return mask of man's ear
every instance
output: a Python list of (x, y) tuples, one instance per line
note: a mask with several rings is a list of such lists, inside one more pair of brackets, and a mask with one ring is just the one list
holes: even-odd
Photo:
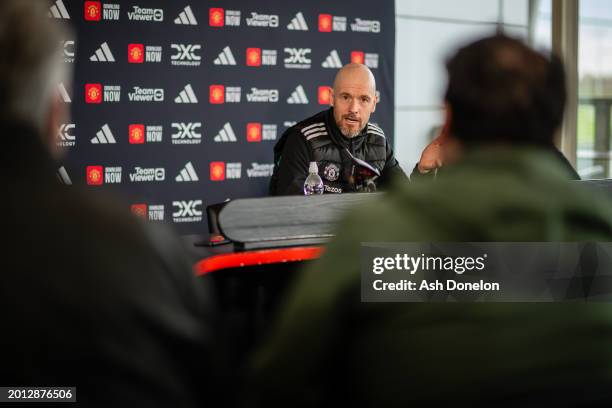
[(379, 101), (378, 92), (375, 92), (374, 96), (373, 105), (371, 113), (374, 113), (376, 109), (377, 104)]
[(335, 96), (333, 88), (330, 91), (330, 106), (332, 107), (334, 106), (334, 102)]

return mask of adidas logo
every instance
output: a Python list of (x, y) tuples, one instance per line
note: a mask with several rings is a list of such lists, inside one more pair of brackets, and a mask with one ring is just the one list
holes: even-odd
[(106, 41), (101, 45), (90, 58), (90, 61), (97, 62), (115, 62), (115, 59)]
[(57, 0), (54, 5), (50, 7), (48, 14), (48, 16), (57, 19), (70, 19), (70, 17), (65, 6), (63, 2), (63, 0)]
[(184, 9), (174, 21), (175, 24), (184, 25), (198, 25), (197, 21), (189, 5), (184, 8)]
[(215, 66), (216, 65), (236, 65), (236, 61), (229, 46), (226, 46), (214, 61)]
[(309, 101), (306, 95), (302, 86), (303, 85), (298, 85), (287, 100), (288, 105), (289, 104), (307, 104), (310, 102)]
[(175, 103), (198, 103), (198, 100), (190, 84), (187, 84), (185, 87), (175, 99)]
[(182, 182), (199, 181), (199, 179), (191, 162), (188, 162), (175, 179), (178, 182)]
[(72, 182), (64, 166), (63, 166), (58, 169), (57, 174), (58, 179), (62, 184), (67, 185), (72, 185)]
[(60, 83), (58, 86), (57, 90), (61, 99), (64, 103), (71, 103), (71, 99), (63, 83)]
[(91, 139), (91, 143), (94, 144), (114, 144), (117, 142), (116, 141), (108, 125), (109, 124), (106, 124), (102, 126), (101, 130), (97, 132), (95, 137)]
[(227, 122), (220, 131), (214, 138), (215, 143), (216, 142), (235, 142), (238, 140), (237, 139), (233, 130), (229, 122)]
[(309, 29), (307, 24), (302, 13), (303, 12), (298, 12), (296, 15), (287, 26), (287, 29), (292, 30), (308, 31)]
[(332, 50), (330, 53), (323, 62), (322, 65), (323, 68), (340, 68), (342, 67), (342, 63), (336, 50)]

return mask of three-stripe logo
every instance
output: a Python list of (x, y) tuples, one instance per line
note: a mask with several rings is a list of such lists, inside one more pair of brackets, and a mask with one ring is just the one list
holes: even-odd
[(101, 45), (90, 58), (90, 61), (97, 62), (115, 62), (115, 59), (106, 41)]
[(68, 93), (64, 84), (62, 83), (60, 83), (57, 88), (57, 91), (63, 103), (70, 103), (72, 102), (70, 97)]
[(108, 125), (109, 124), (104, 124), (101, 129), (97, 132), (95, 137), (91, 139), (91, 143), (94, 144), (115, 144), (116, 140), (113, 135)]
[(368, 129), (368, 133), (372, 133), (380, 136), (385, 137), (384, 132), (379, 126), (373, 123), (368, 123), (367, 127)]
[(338, 53), (337, 50), (332, 50), (330, 53), (323, 62), (322, 65), (323, 68), (340, 68), (343, 66)]
[(70, 19), (70, 17), (66, 8), (63, 2), (63, 0), (57, 0), (54, 5), (51, 6), (48, 13), (48, 16), (57, 19)]
[(62, 184), (67, 185), (72, 185), (72, 182), (64, 166), (63, 166), (58, 169), (56, 176), (57, 174), (58, 179)]
[(192, 84), (187, 84), (184, 89), (180, 92), (178, 96), (174, 99), (175, 103), (198, 103), (198, 100), (195, 94), (191, 85)]
[(233, 130), (230, 123), (228, 121), (214, 138), (214, 142), (235, 142), (238, 140), (237, 139)]
[(236, 61), (229, 46), (227, 46), (223, 48), (223, 49), (219, 54), (217, 58), (214, 60), (214, 64), (217, 65), (236, 65)]
[(180, 172), (180, 174), (176, 176), (175, 180), (178, 182), (188, 182), (199, 181), (199, 179), (192, 163), (188, 162)]
[(291, 30), (308, 31), (309, 29), (304, 17), (301, 11), (296, 14), (296, 15), (287, 26), (287, 29)]
[(197, 21), (194, 15), (190, 6), (189, 5), (184, 8), (184, 9), (174, 21), (174, 24), (185, 25), (198, 25)]
[(317, 122), (319, 123), (314, 123), (301, 129), (302, 134), (306, 137), (307, 141), (317, 137), (328, 134), (326, 129), (325, 122)]
[(288, 105), (289, 104), (307, 104), (310, 102), (309, 101), (302, 86), (303, 85), (298, 85), (287, 100)]

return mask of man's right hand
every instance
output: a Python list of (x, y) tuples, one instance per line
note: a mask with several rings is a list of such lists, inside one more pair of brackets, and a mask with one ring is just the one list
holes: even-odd
[(420, 159), (417, 166), (419, 173), (424, 174), (443, 166), (444, 160), (443, 150), (442, 146), (445, 140), (444, 135), (440, 135), (433, 140), (423, 151)]

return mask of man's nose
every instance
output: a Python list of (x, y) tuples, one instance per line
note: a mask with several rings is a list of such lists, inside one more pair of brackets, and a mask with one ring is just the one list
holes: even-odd
[(350, 103), (349, 106), (349, 111), (352, 113), (357, 113), (359, 110), (359, 104), (357, 99), (353, 98)]

